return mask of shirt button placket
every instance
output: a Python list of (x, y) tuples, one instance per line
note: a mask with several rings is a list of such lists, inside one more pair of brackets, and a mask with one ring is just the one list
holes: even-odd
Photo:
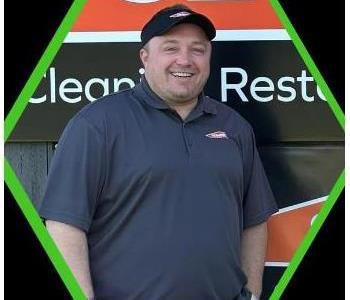
[(188, 132), (188, 127), (187, 129), (188, 124), (184, 122), (182, 124), (182, 133), (185, 144), (185, 145), (187, 151), (187, 153), (189, 156), (191, 152), (192, 142), (190, 138), (190, 137), (187, 132)]
[(193, 139), (190, 128), (189, 129), (190, 124), (189, 123), (183, 122), (182, 128), (183, 132), (183, 137), (185, 142), (187, 153), (190, 157), (192, 153), (193, 155)]

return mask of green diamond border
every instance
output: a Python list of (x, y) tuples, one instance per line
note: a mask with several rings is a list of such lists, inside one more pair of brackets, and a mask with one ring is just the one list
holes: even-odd
[[(71, 295), (73, 299), (78, 300), (87, 299), (57, 247), (48, 233), (31, 201), (7, 160), (4, 158), (4, 167), (5, 181), (17, 203), (56, 269)], [(42, 78), (52, 62), (64, 40), (88, 0), (75, 0), (66, 15), (31, 75), (5, 120), (4, 129), (4, 140), (6, 141), (10, 135), (28, 103), (29, 99), (34, 93)], [(270, 297), (271, 300), (279, 299), (283, 293), (310, 246), (337, 200), (345, 185), (345, 171), (343, 171), (337, 180), (320, 212), (297, 250)], [(326, 98), (329, 105), (341, 127), (344, 131), (345, 121), (345, 116), (328, 86), (283, 9), (278, 0), (269, 0), (273, 8), (290, 37), (305, 64)]]

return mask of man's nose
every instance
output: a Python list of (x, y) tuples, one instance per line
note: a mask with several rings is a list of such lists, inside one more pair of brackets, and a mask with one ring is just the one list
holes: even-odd
[(191, 66), (192, 64), (192, 60), (189, 51), (185, 50), (183, 50), (178, 53), (178, 55), (176, 61), (177, 64), (183, 66)]

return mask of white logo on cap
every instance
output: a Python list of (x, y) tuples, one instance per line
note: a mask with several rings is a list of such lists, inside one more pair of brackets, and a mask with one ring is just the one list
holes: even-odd
[(175, 18), (187, 16), (191, 14), (192, 13), (190, 13), (186, 11), (182, 11), (182, 12), (177, 13), (170, 16), (170, 18)]

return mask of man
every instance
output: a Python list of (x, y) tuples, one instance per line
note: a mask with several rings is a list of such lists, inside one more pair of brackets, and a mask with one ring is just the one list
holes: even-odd
[(209, 18), (178, 5), (159, 11), (144, 27), (141, 34), (142, 46), (140, 57), (145, 69), (144, 77), (136, 88), (107, 96), (87, 106), (70, 121), (59, 142), (49, 176), (46, 193), (40, 212), (45, 219), (48, 229), (89, 298), (121, 300), (225, 300), (252, 299), (260, 296), (267, 238), (266, 221), (277, 209), (255, 145), (253, 132), (248, 123), (230, 108), (205, 96), (202, 91), (210, 72), (211, 41), (215, 36), (215, 29)]

